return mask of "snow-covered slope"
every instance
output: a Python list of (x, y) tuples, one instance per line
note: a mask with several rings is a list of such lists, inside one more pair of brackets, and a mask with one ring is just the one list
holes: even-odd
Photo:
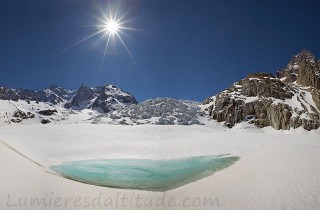
[(70, 114), (69, 111), (56, 105), (54, 105), (49, 103), (32, 101), (28, 102), (23, 100), (14, 101), (4, 100), (0, 100), (0, 126), (8, 124), (15, 124), (19, 123), (22, 124), (28, 124), (41, 123), (45, 124), (54, 121), (59, 121), (64, 119)]
[[(132, 126), (79, 124), (65, 125), (53, 124), (51, 125), (35, 125), (9, 126), (0, 128), (0, 138), (5, 144), (0, 143), (0, 178), (1, 182), (0, 199), (0, 210), (21, 209), (25, 210), (36, 209), (46, 210), (59, 209), (143, 209), (148, 210), (171, 209), (200, 209), (249, 210), (253, 209), (280, 210), (286, 209), (299, 210), (318, 210), (320, 203), (320, 155), (319, 150), (320, 144), (319, 131), (306, 131), (301, 128), (289, 131), (272, 131), (267, 128), (259, 129), (243, 129), (239, 127), (229, 130), (196, 125), (188, 126), (154, 126), (150, 125)], [(166, 159), (221, 154), (228, 154), (239, 156), (240, 160), (233, 165), (208, 177), (163, 193), (146, 191), (138, 191), (94, 186), (77, 182), (53, 175), (48, 167), (68, 161), (98, 159)], [(47, 202), (62, 198), (62, 206), (40, 204), (32, 207), (22, 205), (17, 208), (9, 205), (19, 205), (19, 198), (28, 202), (33, 198), (43, 198)], [(149, 202), (153, 198), (153, 205), (143, 205), (143, 200), (137, 205), (136, 199), (138, 195)], [(218, 199), (219, 204), (210, 206), (210, 202), (199, 202), (208, 198)], [(168, 207), (168, 203), (173, 196), (176, 205)], [(156, 206), (155, 202), (164, 200), (166, 206)], [(81, 207), (77, 206), (74, 200), (79, 198)], [(127, 197), (122, 205), (120, 199), (123, 195)], [(115, 202), (119, 196), (119, 206), (115, 207)], [(101, 207), (97, 205), (101, 196)], [(129, 207), (131, 198), (133, 198), (132, 206)], [(187, 205), (182, 207), (184, 199)], [(88, 206), (84, 200), (90, 201)], [(70, 202), (64, 203), (65, 198)], [(114, 202), (112, 207), (110, 201)], [(34, 163), (39, 163), (42, 167)]]

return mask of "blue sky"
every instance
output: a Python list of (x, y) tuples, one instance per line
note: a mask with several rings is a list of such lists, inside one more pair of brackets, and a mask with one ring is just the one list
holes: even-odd
[(134, 19), (126, 25), (138, 29), (138, 31), (127, 31), (123, 38), (131, 53), (131, 58), (119, 41), (108, 51), (102, 67), (101, 66), (105, 42), (96, 36), (64, 52), (68, 46), (98, 29), (94, 26), (99, 22), (93, 17), (100, 17), (96, 4), (105, 9), (108, 1), (74, 0), (56, 0), (52, 1), (34, 0), (0, 0), (0, 84), (16, 88), (42, 89), (54, 84), (75, 90), (83, 83), (89, 86), (108, 84), (115, 84), (134, 95), (140, 101), (150, 98), (169, 97), (202, 101), (207, 97), (215, 94), (252, 72), (268, 72), (273, 73), (287, 64), (293, 55), (304, 49), (311, 50), (319, 59), (320, 55), (320, 3), (316, 1), (293, 1), (202, 0), (122, 0), (120, 7), (121, 12), (128, 11), (126, 19)]

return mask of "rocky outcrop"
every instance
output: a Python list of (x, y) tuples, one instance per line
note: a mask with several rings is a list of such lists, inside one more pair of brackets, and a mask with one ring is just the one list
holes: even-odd
[[(281, 129), (287, 130), (291, 128), (296, 128), (301, 126), (307, 130), (316, 129), (320, 127), (320, 93), (314, 75), (317, 75), (315, 60), (312, 54), (303, 51), (301, 55), (295, 56), (293, 60), (288, 64), (287, 68), (278, 72), (276, 77), (266, 73), (258, 73), (250, 74), (245, 78), (233, 84), (232, 86), (218, 94), (205, 100), (202, 105), (212, 118), (220, 122), (224, 122), (228, 127), (232, 127), (237, 123), (244, 121), (255, 124), (259, 128), (270, 126), (278, 130)], [(299, 74), (305, 74), (300, 77)], [(312, 86), (310, 87), (301, 87), (304, 86)]]
[(50, 116), (54, 114), (57, 113), (57, 110), (53, 109), (54, 110), (47, 109), (49, 110), (42, 110), (37, 113), (41, 114), (39, 115)]
[(26, 119), (30, 119), (35, 117), (35, 115), (33, 113), (29, 112), (24, 112), (20, 110), (16, 110), (18, 111), (15, 111), (12, 117), (11, 122), (18, 123), (19, 123), (23, 120)]
[(306, 87), (311, 87), (315, 88), (319, 90), (320, 88), (320, 60), (316, 61), (315, 56), (310, 52), (305, 50), (301, 50), (303, 51), (297, 55), (293, 57), (286, 67), (277, 72), (277, 77), (287, 84), (291, 84), (296, 82), (296, 84)]
[[(273, 104), (273, 100), (271, 98), (282, 100), (289, 99), (294, 95), (293, 89), (283, 83), (269, 74), (261, 73), (249, 74), (246, 78), (236, 83), (216, 96), (214, 102), (208, 109), (210, 115), (219, 122), (225, 121), (227, 126), (232, 127), (237, 123), (248, 120), (248, 115), (253, 117), (249, 118), (251, 123), (255, 123), (259, 127), (272, 126), (277, 129), (288, 129), (288, 120), (291, 117), (290, 108), (284, 104)], [(289, 111), (281, 111), (283, 110), (289, 110)], [(206, 105), (206, 102), (202, 103)]]
[(97, 88), (99, 91), (100, 89), (99, 94), (92, 105), (92, 108), (96, 109), (101, 110), (105, 113), (129, 106), (133, 104), (137, 104), (137, 102), (135, 98), (130, 94), (126, 92), (114, 85), (108, 85), (106, 86)]
[(84, 85), (85, 84), (81, 84), (81, 85), (77, 91), (71, 102), (66, 104), (65, 105), (66, 108), (76, 107), (81, 109), (88, 108), (89, 108), (90, 102), (93, 98), (94, 99), (97, 95), (93, 89)]
[(49, 119), (42, 119), (41, 122), (43, 124), (47, 124), (51, 122)]
[(249, 97), (255, 97), (253, 96), (262, 97), (271, 97), (279, 99), (283, 99), (290, 98), (293, 96), (293, 92), (292, 94), (293, 89), (289, 86), (286, 85), (278, 79), (274, 78), (272, 74), (262, 73), (252, 73), (254, 74), (250, 74), (244, 79), (235, 84), (236, 88), (240, 87), (242, 95)]
[(310, 65), (303, 66), (305, 67), (300, 68), (296, 82), (300, 85), (303, 86), (309, 87), (313, 87), (317, 89), (320, 89), (320, 77), (316, 72), (314, 67)]

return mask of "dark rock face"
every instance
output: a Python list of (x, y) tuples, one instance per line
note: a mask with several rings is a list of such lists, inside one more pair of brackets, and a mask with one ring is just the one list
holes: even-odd
[(319, 90), (320, 88), (320, 76), (318, 76), (315, 70), (315, 67), (310, 65), (306, 65), (305, 67), (301, 68), (300, 68), (296, 82), (297, 82), (297, 84), (308, 87), (313, 87)]
[(278, 130), (283, 129), (287, 130), (291, 128), (296, 128), (301, 126), (307, 130), (316, 129), (320, 127), (320, 102), (319, 61), (316, 62), (314, 56), (309, 51), (302, 51), (299, 55), (295, 56), (285, 68), (277, 72), (277, 79), (270, 74), (262, 73), (250, 74), (245, 78), (233, 84), (232, 86), (213, 97), (207, 99), (202, 103), (207, 107), (206, 109), (211, 117), (219, 122), (224, 122), (227, 126), (232, 127), (237, 123), (244, 121), (248, 121), (249, 123), (253, 123), (259, 128), (270, 126)]
[(50, 120), (46, 119), (42, 119), (41, 122), (43, 124), (47, 124), (51, 122)]
[(116, 110), (117, 109), (132, 105), (133, 104), (137, 104), (137, 102), (135, 98), (130, 94), (122, 90), (116, 86), (114, 85), (110, 85), (98, 88), (96, 88), (100, 90), (98, 95), (91, 108), (100, 109), (105, 113)]
[(53, 109), (55, 110), (49, 110), (51, 109), (47, 110), (42, 110), (38, 112), (40, 114), (46, 116), (50, 116), (58, 112), (56, 111), (58, 110)]
[(90, 105), (90, 100), (94, 99), (96, 96), (94, 90), (88, 87), (83, 84), (82, 84), (78, 90), (77, 91), (71, 102), (72, 103), (68, 103), (64, 106), (67, 108), (75, 107), (79, 107), (88, 108), (89, 103)]
[(19, 123), (24, 119), (30, 119), (35, 117), (36, 116), (32, 113), (28, 112), (27, 113), (20, 110), (17, 110), (13, 115), (13, 119), (12, 117), (11, 122), (18, 123)]

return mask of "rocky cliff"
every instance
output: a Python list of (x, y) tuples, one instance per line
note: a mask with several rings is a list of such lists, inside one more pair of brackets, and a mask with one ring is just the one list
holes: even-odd
[(202, 105), (211, 117), (219, 122), (225, 122), (226, 126), (233, 127), (236, 123), (247, 121), (254, 124), (258, 127), (262, 127), (271, 126), (276, 129), (283, 129), (287, 130), (291, 128), (296, 128), (301, 126), (307, 130), (316, 129), (320, 127), (320, 104), (319, 61), (316, 61), (314, 56), (309, 52), (305, 50), (293, 57), (286, 67), (277, 72), (277, 77), (267, 73), (258, 73), (250, 74), (245, 78), (235, 83), (220, 93), (205, 100)]

